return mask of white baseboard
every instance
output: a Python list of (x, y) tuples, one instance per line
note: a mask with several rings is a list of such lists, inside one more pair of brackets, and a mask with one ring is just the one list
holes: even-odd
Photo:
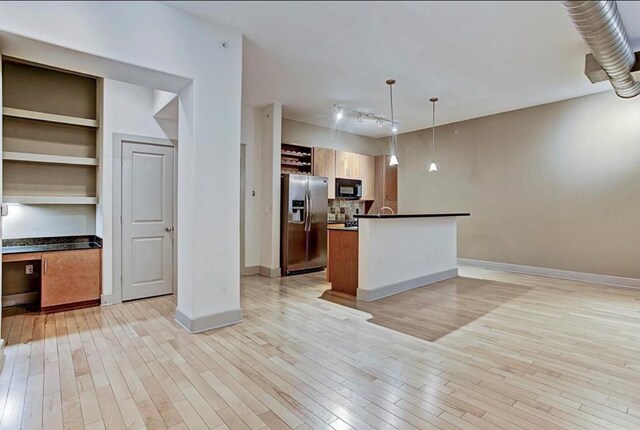
[(242, 313), (241, 309), (235, 309), (192, 319), (188, 317), (176, 308), (176, 322), (190, 333), (198, 333), (235, 324), (242, 322)]
[(256, 275), (260, 274), (260, 266), (247, 266), (249, 267), (244, 267), (241, 271), (241, 276), (245, 276)]
[(101, 306), (107, 306), (121, 303), (121, 301), (115, 301), (115, 296), (112, 294), (102, 294), (101, 297)]
[(487, 261), (481, 260), (458, 258), (458, 264), (516, 273), (549, 277), (576, 281), (580, 281), (622, 287), (640, 289), (640, 279), (590, 273), (538, 267), (505, 263)]
[(269, 268), (264, 266), (260, 266), (259, 270), (259, 274), (263, 276), (272, 278), (276, 277), (280, 277), (281, 272), (280, 268)]
[(357, 300), (366, 301), (372, 301), (407, 291), (413, 289), (418, 288), (441, 281), (457, 277), (459, 269), (455, 268), (435, 273), (408, 280), (374, 289), (375, 290), (364, 290), (360, 288), (357, 289)]

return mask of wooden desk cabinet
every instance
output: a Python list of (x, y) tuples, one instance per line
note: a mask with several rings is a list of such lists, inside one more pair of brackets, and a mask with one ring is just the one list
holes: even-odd
[(89, 304), (89, 302), (99, 302), (100, 296), (101, 253), (99, 249), (60, 251), (42, 253), (42, 271), (41, 306), (43, 311), (52, 310), (64, 306)]
[(46, 312), (78, 308), (100, 303), (101, 285), (101, 249), (86, 249), (84, 250), (53, 251), (29, 253), (7, 254), (2, 256), (3, 263), (37, 261), (41, 262), (40, 290), (41, 310)]

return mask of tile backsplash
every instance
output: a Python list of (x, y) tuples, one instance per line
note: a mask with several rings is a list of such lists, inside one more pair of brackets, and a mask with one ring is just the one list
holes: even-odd
[(364, 201), (356, 200), (333, 199), (328, 201), (328, 221), (340, 221), (338, 222), (348, 221), (354, 219), (353, 215), (365, 213), (365, 205)]

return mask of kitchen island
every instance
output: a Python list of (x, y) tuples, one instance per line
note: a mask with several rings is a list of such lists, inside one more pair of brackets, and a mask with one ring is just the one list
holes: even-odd
[(327, 274), (327, 281), (332, 284), (332, 291), (353, 296), (357, 295), (356, 294), (358, 283), (358, 227), (346, 227), (342, 224), (339, 226), (333, 226), (329, 225), (327, 229), (328, 235), (328, 251)]
[(371, 301), (458, 276), (457, 255), (457, 218), (471, 215), (467, 213), (445, 213), (441, 214), (356, 215), (359, 225), (357, 231), (344, 229), (329, 230), (329, 248), (328, 281), (332, 283), (332, 291), (356, 296), (358, 300)]

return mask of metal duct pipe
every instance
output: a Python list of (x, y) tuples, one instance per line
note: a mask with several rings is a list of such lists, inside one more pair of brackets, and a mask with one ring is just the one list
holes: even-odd
[(617, 95), (622, 98), (631, 98), (640, 94), (640, 82), (636, 82), (630, 72), (635, 63), (635, 56), (615, 1), (563, 1), (564, 6), (579, 33), (590, 48), (593, 56), (608, 75)]

